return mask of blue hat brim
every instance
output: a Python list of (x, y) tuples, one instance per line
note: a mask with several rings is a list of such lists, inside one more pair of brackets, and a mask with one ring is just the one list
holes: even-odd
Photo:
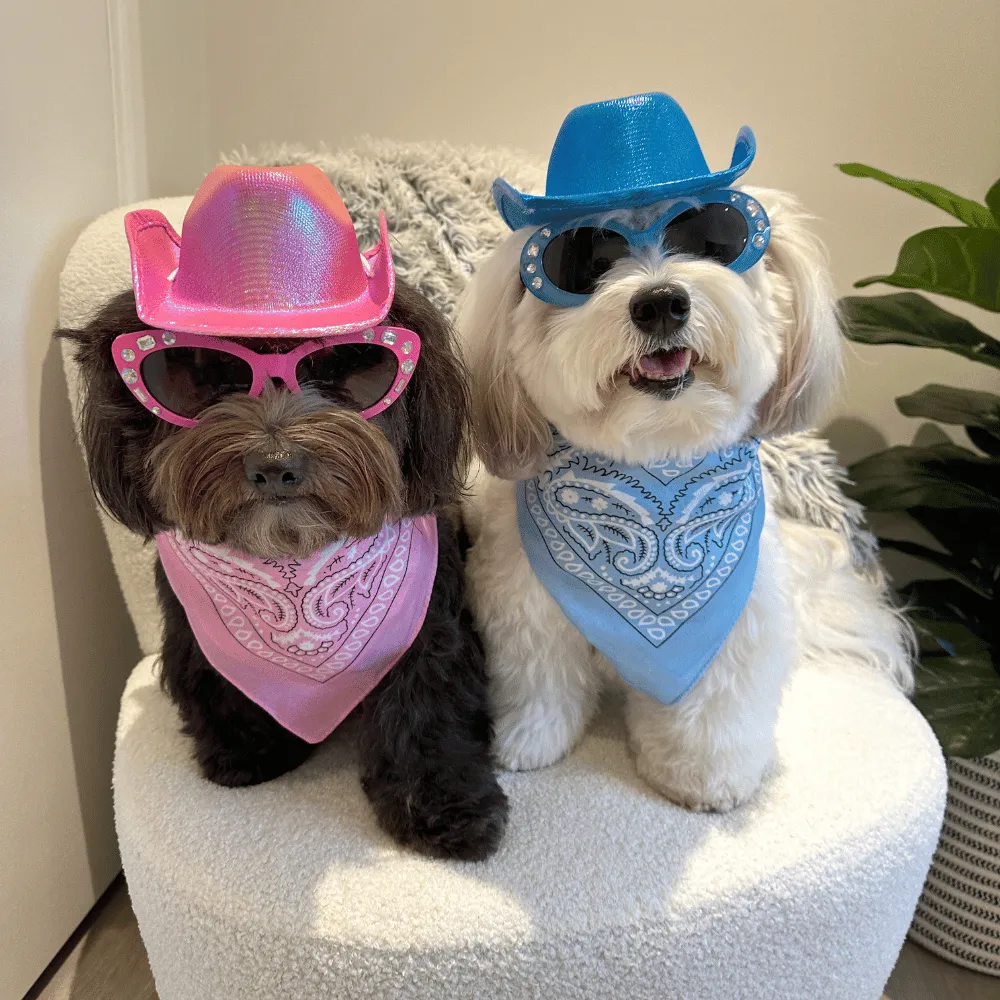
[(725, 170), (696, 177), (672, 180), (640, 189), (567, 196), (530, 195), (518, 191), (502, 178), (497, 178), (492, 185), (492, 193), (497, 209), (507, 225), (513, 230), (551, 223), (621, 208), (639, 208), (665, 199), (695, 194), (728, 186), (745, 173), (753, 162), (757, 150), (754, 135), (750, 127), (744, 126), (738, 132), (730, 167)]

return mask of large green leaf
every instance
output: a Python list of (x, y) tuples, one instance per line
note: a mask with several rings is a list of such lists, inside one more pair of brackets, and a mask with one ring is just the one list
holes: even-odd
[(941, 227), (920, 232), (908, 238), (900, 249), (893, 274), (872, 276), (855, 282), (855, 287), (863, 287), (878, 282), (906, 288), (933, 292), (966, 301), (991, 311), (1000, 311), (1000, 229), (981, 229), (966, 227)]
[(1000, 521), (992, 511), (967, 507), (958, 518), (952, 510), (917, 506), (908, 509), (907, 514), (935, 538), (937, 542), (963, 561), (969, 572), (981, 573), (994, 580), (1000, 559)]
[(972, 227), (996, 228), (1000, 223), (987, 208), (975, 201), (956, 194), (935, 184), (905, 179), (885, 172), (873, 167), (858, 163), (837, 164), (842, 172), (851, 176), (874, 179), (932, 204)]
[(909, 617), (915, 629), (920, 645), (920, 651), (923, 656), (964, 656), (975, 657), (990, 652), (988, 644), (959, 622), (953, 621), (939, 621), (929, 616), (922, 615), (915, 611), (910, 611)]
[(921, 417), (938, 421), (942, 423), (979, 427), (995, 433), (1000, 431), (1000, 396), (991, 393), (929, 383), (913, 394), (896, 398), (896, 403), (901, 413), (910, 417)]
[(906, 510), (918, 506), (949, 510), (974, 508), (1000, 515), (1000, 464), (954, 444), (948, 443), (925, 447), (897, 446), (868, 457), (851, 466), (848, 471), (855, 484), (847, 490), (852, 497), (873, 510), (882, 511)]
[(966, 426), (966, 432), (971, 442), (978, 448), (989, 456), (1000, 459), (1000, 437), (980, 427), (972, 426)]
[(949, 553), (945, 553), (908, 540), (879, 537), (879, 543), (883, 549), (892, 549), (925, 561), (947, 572), (966, 587), (986, 599), (991, 599), (992, 581), (984, 577), (975, 567), (971, 566), (964, 560)]
[(963, 318), (941, 308), (919, 294), (905, 292), (878, 296), (851, 296), (841, 299), (839, 303), (848, 337), (857, 342), (876, 345), (889, 343), (948, 350), (966, 358), (1000, 368), (1000, 343)]
[(991, 187), (987, 193), (985, 201), (995, 219), (1000, 223), (1000, 180), (997, 180)]
[(964, 757), (982, 756), (1000, 750), (1000, 677), (995, 671), (987, 644), (963, 625), (952, 622), (943, 622), (911, 613), (910, 617), (925, 650), (915, 671), (916, 687), (914, 702), (933, 728), (946, 755)]
[(956, 622), (965, 626), (992, 648), (994, 638), (999, 632), (994, 603), (971, 590), (956, 579), (940, 579), (915, 580), (898, 591), (905, 605), (919, 616), (937, 621)]

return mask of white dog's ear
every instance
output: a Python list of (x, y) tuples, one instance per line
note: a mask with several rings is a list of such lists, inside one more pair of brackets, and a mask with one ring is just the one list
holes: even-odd
[(794, 198), (782, 192), (760, 189), (747, 189), (765, 206), (771, 225), (771, 236), (764, 260), (782, 330), (782, 351), (777, 380), (759, 406), (757, 433), (770, 435), (781, 434), (813, 427), (836, 393), (842, 374), (842, 336), (838, 319), (835, 294), (825, 249), (809, 227), (810, 218)]
[(547, 453), (551, 441), (548, 423), (527, 394), (513, 366), (514, 350), (512, 316), (525, 292), (519, 276), (519, 259), (526, 235), (514, 233), (481, 265), (471, 283), (459, 311), (458, 325), (472, 379), (472, 416), (474, 436), (480, 457), (492, 475), (507, 479), (523, 478), (535, 472)]

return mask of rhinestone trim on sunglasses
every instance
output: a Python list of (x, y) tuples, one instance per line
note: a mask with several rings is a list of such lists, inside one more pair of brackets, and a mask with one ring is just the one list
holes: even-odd
[[(580, 306), (588, 301), (593, 292), (579, 293), (560, 288), (546, 271), (546, 250), (553, 241), (564, 234), (587, 227), (607, 231), (625, 239), (631, 250), (643, 247), (660, 247), (671, 226), (686, 212), (714, 205), (736, 208), (746, 225), (745, 241), (738, 255), (727, 263), (718, 262), (737, 273), (745, 272), (762, 258), (769, 242), (770, 224), (764, 209), (755, 199), (741, 191), (722, 189), (670, 201), (650, 226), (641, 230), (633, 229), (608, 214), (595, 214), (548, 224), (531, 233), (525, 242), (520, 256), (520, 274), (523, 285), (542, 301), (564, 307)], [(709, 254), (706, 259), (715, 259)]]
[(301, 392), (296, 371), (299, 362), (317, 352), (333, 347), (356, 345), (384, 349), (395, 357), (396, 368), (382, 397), (359, 411), (359, 416), (368, 419), (382, 412), (398, 399), (410, 381), (420, 355), (420, 338), (414, 331), (401, 327), (375, 326), (356, 332), (306, 340), (287, 352), (264, 353), (256, 351), (230, 339), (199, 334), (158, 330), (145, 330), (119, 335), (112, 343), (112, 355), (120, 376), (138, 402), (162, 420), (183, 427), (197, 426), (198, 419), (173, 412), (164, 401), (156, 398), (145, 383), (142, 372), (142, 363), (146, 358), (171, 348), (201, 348), (232, 356), (245, 363), (253, 374), (249, 397), (260, 396), (269, 380), (278, 380), (292, 393)]

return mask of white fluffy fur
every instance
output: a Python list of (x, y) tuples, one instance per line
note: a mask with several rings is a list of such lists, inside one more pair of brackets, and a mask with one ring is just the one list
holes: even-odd
[[(467, 511), (474, 542), (467, 565), (472, 606), (486, 646), (499, 760), (510, 769), (531, 769), (553, 763), (570, 750), (583, 733), (604, 685), (621, 683), (610, 665), (569, 622), (532, 571), (518, 536), (513, 479), (531, 474), (544, 456), (552, 423), (574, 444), (633, 463), (706, 452), (756, 434), (782, 433), (812, 425), (834, 390), (840, 374), (841, 341), (825, 256), (796, 201), (778, 191), (748, 190), (766, 206), (773, 232), (765, 259), (741, 276), (714, 263), (649, 251), (617, 263), (584, 306), (556, 308), (523, 291), (517, 261), (528, 232), (514, 233), (478, 271), (458, 321), (472, 371), (476, 434), (486, 467), (475, 476)], [(910, 685), (909, 632), (877, 587), (854, 572), (842, 537), (768, 514), (761, 538), (758, 571), (748, 604), (720, 652), (693, 690), (675, 705), (665, 706), (634, 690), (627, 690), (627, 721), (641, 775), (665, 796), (692, 809), (727, 810), (751, 798), (770, 765), (781, 690), (793, 662), (811, 659), (863, 662), (891, 675), (904, 689)], [(670, 401), (638, 391), (619, 373), (655, 346), (630, 321), (628, 302), (639, 289), (680, 284), (690, 295), (691, 311), (681, 337), (695, 353), (694, 383)], [(811, 629), (819, 604), (829, 622), (831, 605), (840, 609), (838, 629)]]

